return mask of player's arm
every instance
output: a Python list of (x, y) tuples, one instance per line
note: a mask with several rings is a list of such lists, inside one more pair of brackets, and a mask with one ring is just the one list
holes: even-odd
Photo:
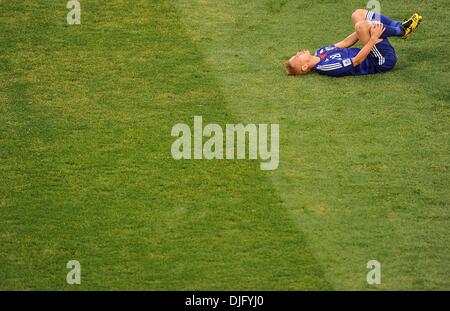
[(355, 67), (361, 64), (368, 56), (373, 48), (379, 41), (380, 37), (383, 33), (385, 29), (382, 23), (377, 23), (372, 26), (370, 39), (368, 41), (357, 55), (352, 59), (353, 65)]
[(341, 48), (347, 48), (351, 47), (357, 43), (359, 41), (358, 36), (356, 32), (354, 32), (351, 34), (343, 40), (335, 44), (336, 47)]

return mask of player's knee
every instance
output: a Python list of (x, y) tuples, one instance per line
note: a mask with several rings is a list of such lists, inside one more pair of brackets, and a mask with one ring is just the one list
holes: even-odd
[(354, 11), (352, 15), (352, 22), (355, 27), (357, 23), (366, 19), (367, 13), (368, 11), (364, 9), (358, 9)]
[(369, 30), (371, 26), (371, 23), (369, 21), (365, 20), (360, 20), (362, 21), (358, 21), (355, 25), (355, 30), (358, 32)]

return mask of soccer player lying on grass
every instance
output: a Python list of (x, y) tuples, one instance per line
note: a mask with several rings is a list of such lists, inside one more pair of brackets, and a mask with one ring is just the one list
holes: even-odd
[[(341, 76), (356, 75), (362, 75), (382, 73), (392, 70), (397, 62), (396, 52), (388, 40), (388, 37), (399, 37), (405, 39), (409, 37), (422, 21), (422, 17), (416, 14), (402, 22), (396, 21), (380, 14), (362, 9), (357, 9), (352, 16), (352, 22), (356, 31), (343, 40), (331, 46), (328, 46), (318, 49), (313, 56), (308, 50), (297, 52), (285, 65), (287, 74), (290, 75), (304, 75), (312, 71), (316, 71), (320, 74), (337, 77)], [(352, 48), (358, 41), (363, 45), (362, 49), (356, 48)]]

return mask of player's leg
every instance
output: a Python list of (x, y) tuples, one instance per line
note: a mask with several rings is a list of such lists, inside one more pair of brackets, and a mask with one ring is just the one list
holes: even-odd
[(377, 21), (383, 23), (384, 26), (399, 27), (403, 26), (402, 25), (402, 22), (394, 20), (388, 17), (376, 12), (372, 11), (368, 11), (367, 14), (366, 19), (370, 21)]
[(406, 29), (410, 27), (414, 28), (411, 30), (414, 30), (419, 26), (423, 19), (418, 13), (413, 14), (410, 18), (405, 19), (402, 21), (397, 21), (379, 13), (371, 11), (368, 11), (366, 19), (370, 21), (379, 21), (385, 25), (385, 26), (388, 25), (394, 27), (399, 27), (401, 26)]
[(371, 36), (370, 30), (372, 26), (372, 22), (365, 20), (359, 20), (355, 25), (355, 31), (361, 44), (364, 46), (370, 40)]
[(376, 12), (370, 11), (363, 9), (358, 9), (353, 12), (352, 17), (352, 22), (354, 26), (358, 23), (364, 20), (381, 22), (385, 27), (385, 31), (382, 36), (382, 38), (395, 37), (407, 38), (420, 24), (422, 20), (422, 17), (415, 13), (411, 18), (407, 19), (402, 22), (394, 20), (388, 17)]
[(404, 35), (404, 30), (401, 23), (393, 20), (378, 13), (377, 13), (363, 9), (358, 9), (352, 13), (352, 22), (355, 28), (358, 23), (361, 28), (361, 22), (366, 21), (377, 21), (382, 23), (386, 29), (381, 38), (385, 38), (393, 36), (397, 36), (399, 37)]
[(381, 22), (385, 26), (386, 30), (383, 35), (383, 38), (394, 37), (400, 37), (404, 39), (410, 36), (413, 31), (416, 30), (422, 21), (422, 16), (416, 13), (408, 19), (406, 19), (402, 22), (394, 20), (377, 12), (369, 11), (367, 13), (366, 19), (370, 21), (374, 21)]
[(402, 26), (402, 22), (394, 20), (390, 18), (379, 13), (377, 13), (373, 11), (369, 11), (365, 9), (358, 9), (353, 12), (352, 17), (352, 21), (354, 26), (360, 21), (364, 20), (373, 21), (378, 21), (382, 23), (386, 26), (398, 27)]
[[(385, 72), (393, 69), (397, 61), (396, 53), (394, 49), (387, 39), (383, 39), (373, 47), (371, 53), (368, 57), (375, 67), (377, 72)], [(372, 22), (367, 20), (363, 20), (358, 22), (355, 26), (355, 30), (362, 45), (364, 45), (370, 40), (371, 36), (371, 32)]]
[(404, 36), (405, 32), (405, 30), (403, 27), (402, 22), (391, 19), (379, 13), (374, 12), (372, 11), (368, 11), (366, 18), (368, 21), (377, 22), (381, 22), (384, 26), (386, 30), (385, 31), (382, 36), (382, 38), (395, 37), (400, 37)]

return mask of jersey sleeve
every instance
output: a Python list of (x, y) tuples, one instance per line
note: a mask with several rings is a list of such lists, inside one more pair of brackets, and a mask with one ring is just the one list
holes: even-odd
[(320, 74), (331, 76), (340, 76), (353, 75), (354, 68), (352, 60), (350, 58), (346, 58), (341, 60), (336, 60), (328, 62), (327, 63), (318, 65), (315, 70)]

